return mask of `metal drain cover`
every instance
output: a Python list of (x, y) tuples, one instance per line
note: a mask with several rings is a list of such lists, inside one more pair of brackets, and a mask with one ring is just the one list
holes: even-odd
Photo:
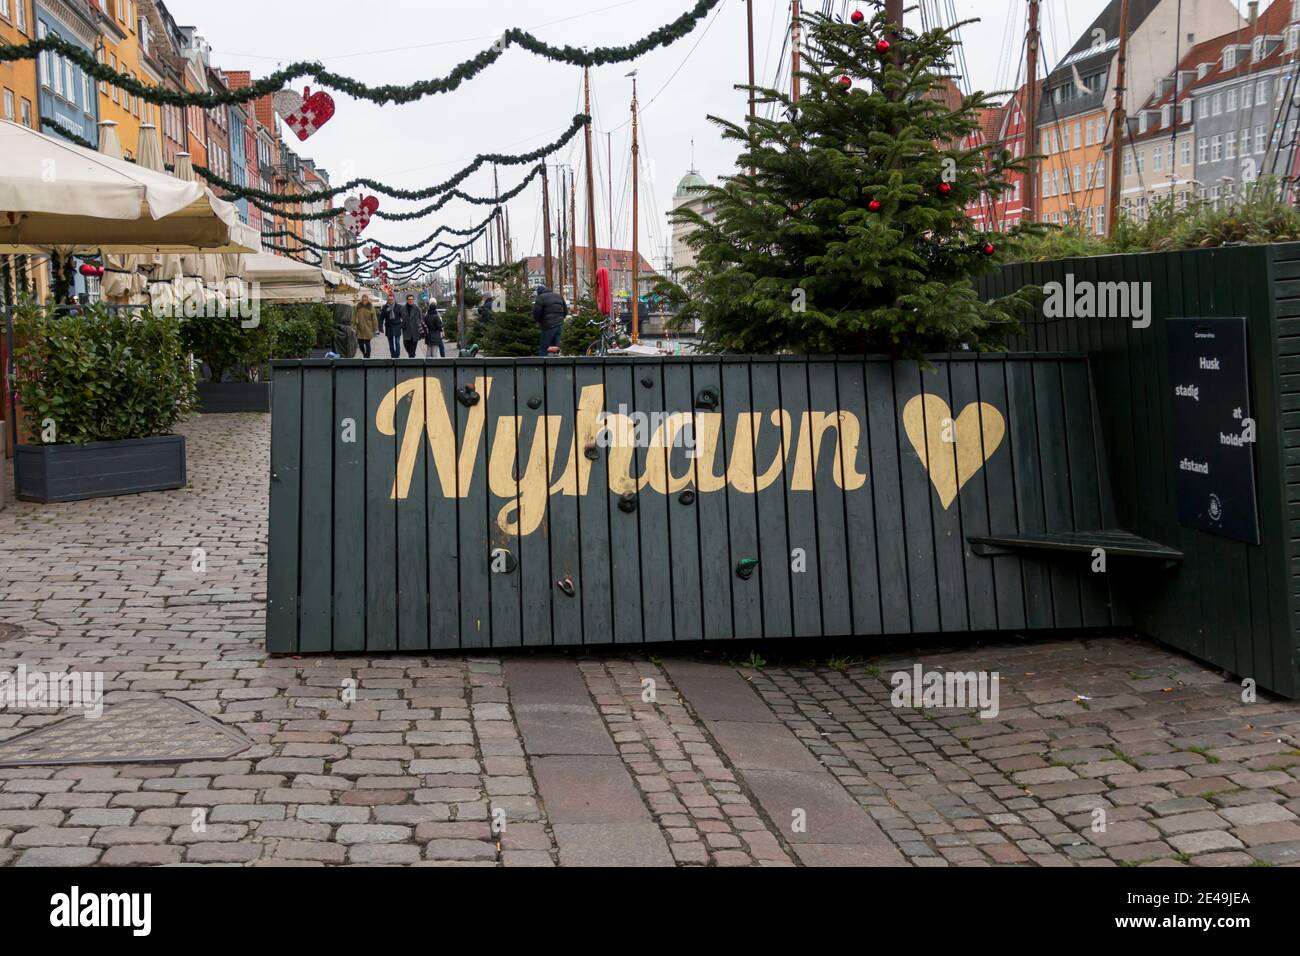
[(0, 643), (22, 638), (26, 636), (26, 631), (18, 625), (0, 622)]
[(106, 706), (99, 718), (90, 718), (80, 714), (0, 743), (0, 766), (161, 763), (224, 759), (251, 747), (251, 740), (182, 702), (170, 699), (132, 701)]

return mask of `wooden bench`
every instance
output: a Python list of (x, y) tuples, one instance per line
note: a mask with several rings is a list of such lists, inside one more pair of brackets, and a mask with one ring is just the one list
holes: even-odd
[(968, 536), (974, 554), (985, 558), (1020, 552), (1040, 552), (1062, 554), (1092, 554), (1099, 548), (1109, 557), (1161, 562), (1165, 568), (1171, 568), (1183, 563), (1184, 554), (1180, 551), (1122, 530), (1108, 530), (1087, 532), (1059, 532)]

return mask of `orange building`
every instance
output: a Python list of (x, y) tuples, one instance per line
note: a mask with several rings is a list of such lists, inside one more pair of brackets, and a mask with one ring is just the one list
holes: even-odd
[[(39, 129), (37, 65), (34, 59), (0, 63), (0, 94), (3, 98), (0, 115), (3, 119), (21, 123), (33, 129)], [(34, 38), (35, 31), (32, 0), (0, 0), (0, 44), (25, 44)]]
[[(162, 79), (146, 61), (141, 51), (150, 45), (149, 24), (134, 0), (90, 0), (89, 4), (101, 35), (96, 59), (131, 78), (150, 86), (160, 85)], [(117, 125), (117, 133), (126, 157), (133, 159), (138, 149), (139, 130), (142, 123), (158, 123), (157, 107), (126, 91), (101, 80), (98, 90), (99, 121), (114, 121)]]

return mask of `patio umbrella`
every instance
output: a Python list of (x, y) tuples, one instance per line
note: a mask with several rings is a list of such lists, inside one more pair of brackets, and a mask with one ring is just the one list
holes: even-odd
[[(224, 266), (220, 256), (207, 256), (196, 254), (186, 254), (181, 257), (181, 276), (177, 281), (177, 296), (182, 304), (192, 299), (201, 303), (209, 297), (209, 293), (215, 296), (215, 291), (225, 279)], [(197, 179), (192, 163), (192, 158), (188, 152), (177, 153), (173, 176), (182, 181), (196, 183)]]
[[(144, 281), (142, 300), (149, 302), (158, 310), (169, 308), (175, 304), (175, 291), (172, 284), (182, 276), (181, 256), (174, 254), (133, 255), (132, 262), (135, 271)], [(141, 125), (137, 151), (137, 165), (161, 173), (166, 173), (163, 153), (157, 129), (153, 124), (147, 123)]]
[(5, 120), (0, 125), (0, 254), (64, 254), (183, 252), (253, 252), (261, 249), (258, 235), (238, 219), (237, 209), (198, 183), (186, 182), (71, 144)]
[(326, 297), (325, 274), (320, 268), (285, 257), (263, 253), (245, 257), (245, 279), (259, 286), (259, 299), (264, 302), (324, 302)]
[[(101, 295), (107, 301), (119, 304), (129, 304), (146, 286), (145, 279), (136, 272), (136, 256), (104, 253), (102, 257), (105, 273), (101, 285)], [(117, 123), (111, 120), (99, 122), (99, 152), (116, 160), (124, 160), (124, 154), (116, 129)]]

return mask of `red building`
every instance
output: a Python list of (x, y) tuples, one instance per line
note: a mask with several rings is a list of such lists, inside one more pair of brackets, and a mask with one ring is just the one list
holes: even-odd
[[(1025, 155), (1026, 116), (1023, 108), (1028, 85), (1021, 87), (1006, 104), (980, 111), (980, 129), (966, 137), (961, 144), (963, 149), (984, 148), (990, 161), (999, 151), (1006, 150), (1017, 160)], [(1024, 175), (1018, 172), (1009, 172), (1006, 178), (1009, 189), (999, 196), (983, 196), (971, 201), (967, 207), (967, 213), (979, 230), (990, 232), (1007, 232), (1029, 217), (1025, 204)]]

